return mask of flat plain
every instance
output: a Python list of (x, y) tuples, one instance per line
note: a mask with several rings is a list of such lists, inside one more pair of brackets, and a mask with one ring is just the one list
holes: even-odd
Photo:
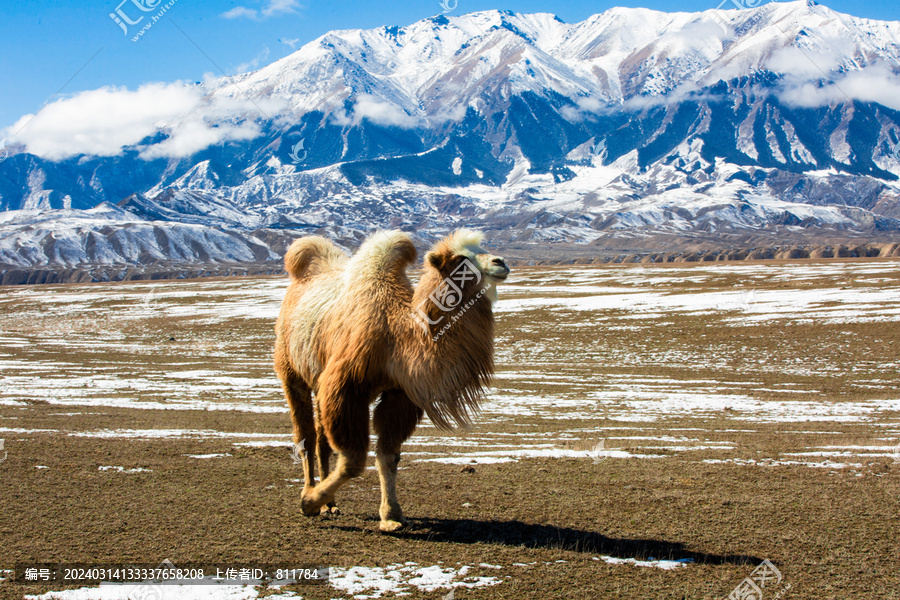
[[(177, 599), (198, 597), (241, 598), (723, 598), (758, 584), (765, 598), (895, 598), (900, 587), (900, 261), (874, 260), (515, 268), (497, 303), (496, 377), (475, 427), (444, 433), (424, 422), (404, 448), (398, 494), (412, 527), (396, 535), (378, 533), (378, 481), (373, 467), (338, 494), (339, 516), (306, 519), (300, 512), (300, 473), (292, 454), (289, 419), (271, 363), (273, 327), (287, 279), (270, 277), (0, 288), (0, 498), (0, 593), (1, 597)], [(329, 586), (161, 586), (151, 591), (135, 586), (84, 588), (12, 582), (13, 565), (26, 562), (157, 563), (167, 558), (178, 563), (296, 563), (331, 567)], [(764, 560), (769, 577), (757, 576)]]

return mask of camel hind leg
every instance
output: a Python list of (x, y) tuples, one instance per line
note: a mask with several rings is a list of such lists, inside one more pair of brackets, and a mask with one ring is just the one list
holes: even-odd
[(396, 488), (396, 479), (402, 443), (412, 434), (423, 415), (422, 409), (415, 405), (401, 390), (391, 390), (383, 393), (381, 399), (374, 412), (373, 425), (378, 438), (376, 449), (376, 462), (381, 486), (380, 529), (387, 532), (398, 530), (408, 524), (397, 499)]
[[(314, 489), (304, 491), (302, 498), (303, 513), (310, 516), (317, 514), (334, 505), (335, 494), (349, 479), (360, 476), (364, 472), (369, 442), (369, 406), (370, 395), (363, 387), (346, 381), (336, 384), (330, 382), (331, 378), (324, 373), (320, 378), (318, 394), (318, 423), (330, 447), (319, 456), (322, 460), (333, 448), (339, 457), (334, 471), (329, 472), (327, 462), (320, 460), (320, 471), (328, 474)], [(320, 452), (324, 449), (320, 440), (319, 445)]]
[(294, 447), (295, 461), (299, 458), (304, 478), (304, 491), (313, 488), (316, 484), (313, 464), (317, 439), (310, 390), (301, 379), (291, 374), (282, 377), (282, 384), (290, 412), (293, 428), (292, 436)]
[[(321, 421), (316, 421), (316, 429), (318, 438), (317, 453), (320, 481), (325, 481), (331, 473), (330, 462), (332, 454), (332, 448), (329, 442)], [(321, 507), (320, 513), (324, 515), (331, 514), (339, 514), (339, 511), (334, 500)], [(321, 407), (319, 411), (321, 415)]]

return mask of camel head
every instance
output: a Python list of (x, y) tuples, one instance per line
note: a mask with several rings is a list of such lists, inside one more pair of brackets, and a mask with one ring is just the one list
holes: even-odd
[(403, 389), (439, 428), (449, 428), (452, 421), (462, 424), (470, 423), (470, 412), (475, 411), (493, 372), (494, 303), (497, 299), (497, 284), (507, 279), (510, 269), (502, 258), (491, 254), (481, 247), (483, 234), (462, 228), (436, 243), (425, 256), (423, 273), (414, 291), (412, 320), (419, 343), (410, 345), (412, 351), (405, 355), (398, 380), (403, 381)]
[[(482, 233), (467, 229), (459, 229), (436, 244), (425, 256), (425, 269), (433, 268), (439, 273), (442, 279), (451, 278), (462, 281), (466, 286), (475, 286), (482, 288), (488, 285), (492, 286), (506, 279), (510, 271), (503, 258), (489, 253), (479, 246), (484, 238)], [(468, 268), (477, 270), (475, 277), (469, 278), (452, 277), (456, 274)]]

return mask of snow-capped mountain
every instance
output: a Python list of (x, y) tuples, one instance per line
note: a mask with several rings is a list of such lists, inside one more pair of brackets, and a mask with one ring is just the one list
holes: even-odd
[[(588, 242), (599, 248), (652, 248), (654, 243), (746, 244), (761, 239), (900, 239), (900, 23), (854, 18), (809, 1), (764, 4), (754, 9), (675, 13), (616, 8), (571, 25), (551, 15), (494, 11), (427, 19), (409, 26), (332, 32), (262, 69), (233, 78), (208, 81), (183, 90), (198, 97), (197, 109), (105, 157), (70, 148), (66, 156), (35, 139), (15, 140), (0, 170), (0, 229), (0, 263), (20, 267), (93, 263), (145, 264), (152, 261), (243, 262), (274, 260), (291, 237), (315, 231), (351, 244), (376, 226), (412, 230), (424, 241), (460, 225), (482, 227), (496, 242)], [(195, 142), (211, 132), (208, 146)]]

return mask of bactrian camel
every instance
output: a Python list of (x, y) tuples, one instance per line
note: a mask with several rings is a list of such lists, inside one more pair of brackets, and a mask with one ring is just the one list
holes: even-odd
[[(336, 513), (335, 494), (348, 480), (364, 473), (369, 445), (370, 406), (374, 403), (373, 428), (377, 436), (376, 463), (381, 485), (380, 529), (393, 532), (407, 524), (396, 496), (396, 479), (401, 447), (425, 414), (440, 429), (469, 424), (493, 372), (494, 303), (497, 283), (506, 279), (510, 270), (502, 259), (481, 249), (482, 234), (463, 228), (437, 243), (426, 255), (420, 280), (414, 290), (406, 273), (418, 254), (408, 235), (399, 231), (379, 232), (369, 237), (351, 258), (323, 237), (306, 237), (296, 240), (285, 255), (285, 267), (291, 278), (276, 326), (275, 369), (281, 380), (292, 418), (294, 444), (301, 446), (304, 487), (300, 504), (305, 515)], [(328, 467), (332, 450), (338, 454), (334, 472)], [(313, 464), (317, 458), (320, 482), (316, 484)]]

